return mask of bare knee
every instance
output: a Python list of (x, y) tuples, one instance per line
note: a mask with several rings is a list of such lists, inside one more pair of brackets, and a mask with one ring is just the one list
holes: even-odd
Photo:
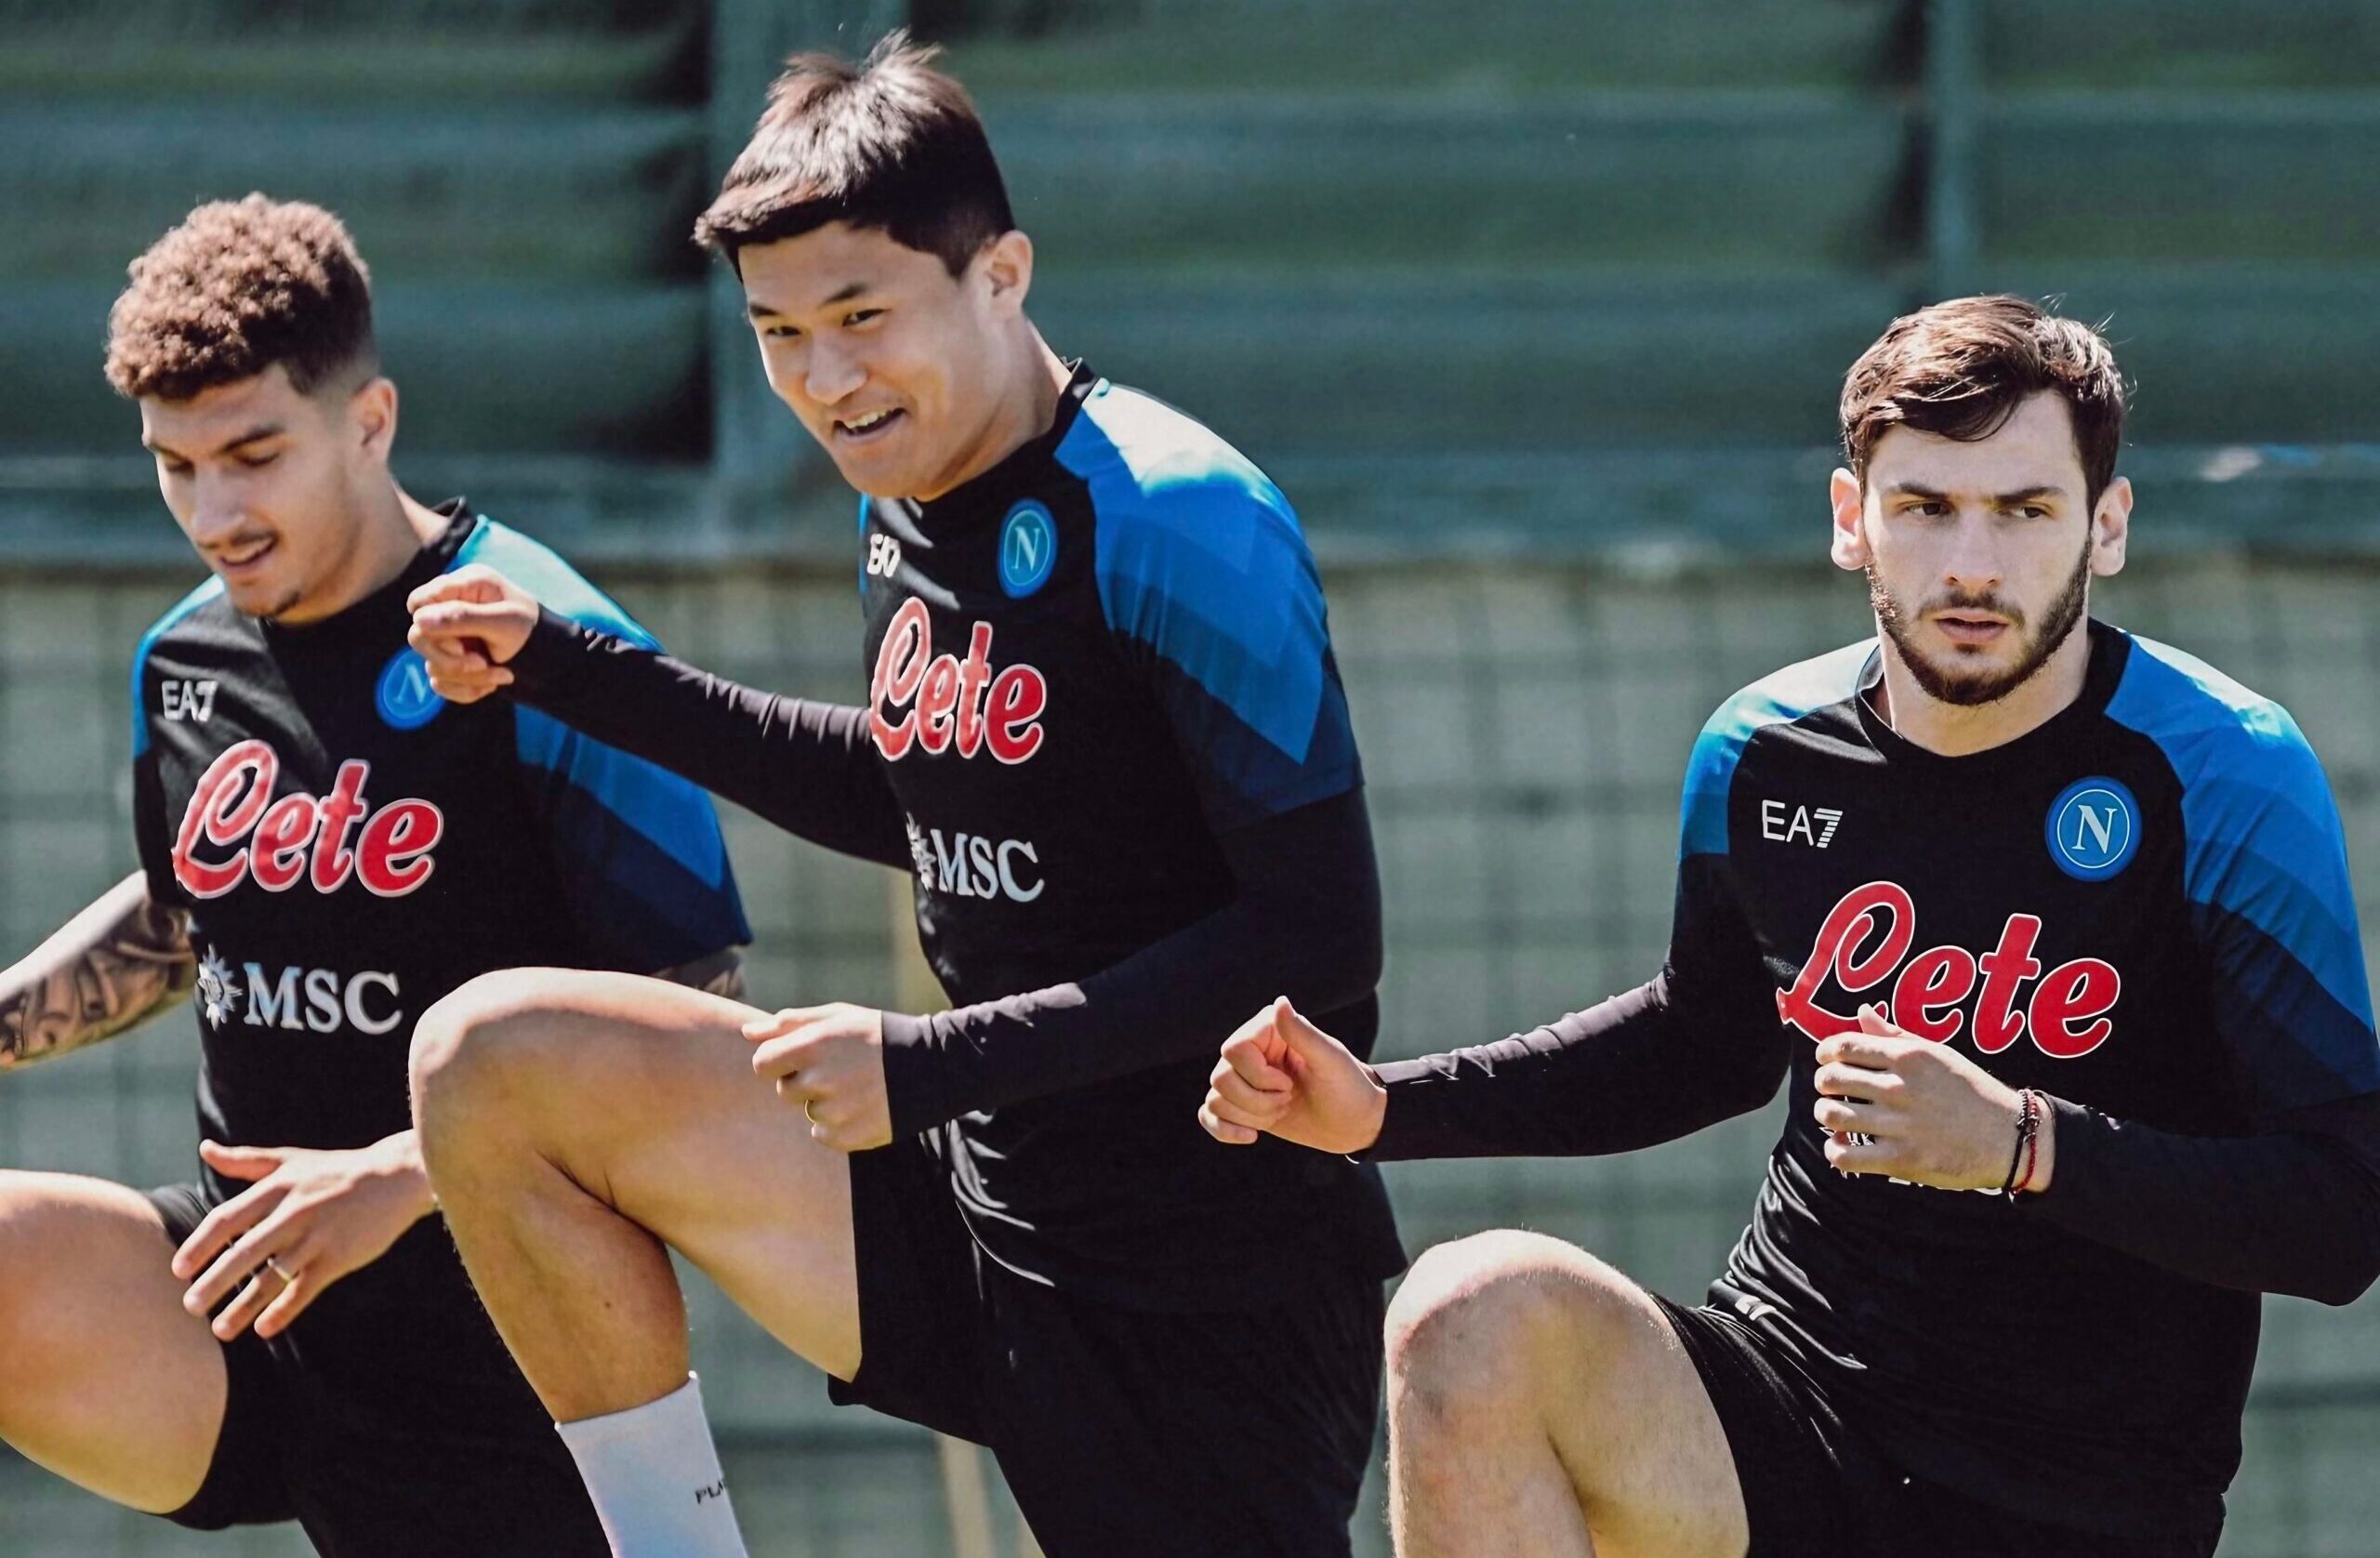
[(1426, 1250), (1408, 1274), (1390, 1309), (1387, 1321), (1387, 1362), (1395, 1409), (1413, 1426), (1471, 1419), (1515, 1424), (1529, 1420), (1535, 1391), (1550, 1380), (1571, 1382), (1639, 1338), (1644, 1296), (1627, 1278), (1582, 1250), (1543, 1235), (1506, 1230), (1480, 1234)]
[(539, 1081), (559, 1062), (563, 1023), (539, 1005), (539, 970), (517, 970), (479, 975), (433, 1004), (416, 1022), (409, 1062), (414, 1117), (427, 1149), (449, 1145), (465, 1118), (496, 1108), (518, 1116), (520, 1103), (537, 1093)]

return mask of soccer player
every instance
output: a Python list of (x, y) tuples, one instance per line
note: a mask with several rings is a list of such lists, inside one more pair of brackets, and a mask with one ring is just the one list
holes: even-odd
[(1215, 1046), (1250, 1006), (1286, 987), (1365, 1043), (1381, 956), (1377, 881), (1357, 761), (1315, 568), (1289, 503), (1251, 464), (1188, 416), (1054, 355), (1025, 313), (1034, 264), (977, 116), (959, 85), (895, 36), (858, 67), (817, 55), (795, 59), (696, 234), (736, 265), (770, 383), (855, 488), (868, 704), (840, 706), (746, 690), (539, 607), (534, 582), (465, 569), (416, 593), (416, 641), (453, 698), (497, 690), (662, 763), (816, 842), (913, 874), (919, 931), (954, 1009), (918, 1016), (835, 1005), (767, 1014), (646, 980), (536, 972), (474, 983), (426, 1018), (415, 1046), (416, 1112), (431, 1172), (468, 1265), (497, 1324), (574, 1446), (623, 1555), (740, 1553), (687, 1361), (673, 1245), (832, 1381), (831, 1394), (991, 1446), (1041, 1542), (1058, 1558), (1342, 1554), (1376, 1418), (1382, 1281), (1403, 1263), (1376, 1170), (1287, 1150), (1218, 1152), (1192, 1117)]
[(117, 1036), (194, 988), (202, 1041), (199, 1178), (147, 1194), (71, 1175), (0, 1171), (0, 1437), (37, 1462), (115, 1501), (201, 1528), (295, 1520), (330, 1558), (585, 1558), (606, 1549), (571, 1459), (478, 1305), (437, 1216), (408, 1116), (405, 1063), (414, 1021), (434, 999), (477, 973), (524, 962), (631, 969), (733, 992), (747, 932), (709, 800), (697, 789), (525, 708), (448, 706), (406, 643), (406, 594), (444, 569), (483, 559), (534, 580), (554, 609), (642, 643), (635, 626), (546, 548), (454, 503), (426, 508), (391, 479), (398, 393), (377, 369), (366, 269), (333, 214), (258, 196), (199, 206), (137, 260), (112, 316), (106, 371), (137, 404), (166, 505), (212, 574), (140, 640), (131, 679), (136, 833), (140, 868), (0, 977), (0, 1066), (20, 1066)]
[(1374, 1069), (1280, 1002), (1226, 1043), (1201, 1119), (1227, 1143), (1271, 1136), (1375, 1159), (1615, 1153), (1669, 1140), (1763, 1104), (1790, 1078), (1790, 1107), (1749, 1226), (1703, 1308), (1673, 1305), (1582, 1250), (1529, 1233), (1490, 1233), (1434, 1249), (1418, 1261), (1389, 1318), (1393, 1511), (1405, 1558), (1469, 1554), (2188, 1555), (2215, 1551), (2266, 1291), (2347, 1303), (2380, 1271), (2380, 1063), (2340, 827), (2322, 771), (2287, 712), (2197, 659), (2091, 619), (2088, 584), (2122, 565), (2133, 494), (2114, 473), (2125, 393), (2108, 343), (2088, 328), (2007, 297), (1950, 300), (1897, 321), (1852, 367), (1841, 401), (1846, 467), (1832, 475), (1832, 560), (1867, 576), (1876, 636), (1770, 676), (1728, 701), (1704, 727), (1687, 769), (1673, 942), (1659, 975), (1635, 991), (1501, 1042)]

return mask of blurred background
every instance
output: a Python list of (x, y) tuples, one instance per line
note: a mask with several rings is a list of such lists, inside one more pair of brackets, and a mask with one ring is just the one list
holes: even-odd
[[(1300, 506), (1327, 577), (1382, 854), (1390, 923), (1384, 1051), (1402, 1055), (1495, 1036), (1638, 983), (1656, 968), (1668, 921), (1679, 773), (1701, 719), (1739, 684), (1871, 630), (1858, 585), (1826, 565), (1824, 486), (1841, 373), (1892, 316), (1942, 295), (2014, 289), (2105, 322), (2139, 394), (2122, 467), (2140, 487), (2133, 565), (2094, 601), (2099, 614), (2185, 646), (2291, 706), (2325, 759), (2346, 815), (2370, 930), (2380, 916), (2380, 0), (0, 0), (0, 952), (15, 957), (131, 865), (124, 677), (135, 639), (198, 575), (99, 367), (105, 313), (129, 259), (196, 201), (263, 190), (340, 210), (374, 270), (386, 363), (405, 395), (398, 474), (425, 501), (455, 494), (573, 554), (681, 654), (735, 677), (820, 696), (861, 695), (846, 490), (768, 396), (732, 284), (685, 240), (786, 51), (859, 49), (897, 23), (941, 41), (978, 98), (1040, 261), (1033, 311), (1054, 346), (1190, 409), (1268, 468)], [(899, 1423), (826, 1407), (820, 1380), (706, 1292), (696, 1350), (756, 1558), (910, 1558), (953, 1551), (932, 1441)], [(1775, 1113), (1619, 1161), (1421, 1165), (1394, 1174), (1411, 1248), (1488, 1224), (1527, 1224), (1583, 1242), (1673, 1297), (1699, 1295), (1747, 1214)], [(2380, 1555), (2380, 1301), (2338, 1312), (2272, 1301), (2225, 1558)], [(193, 1025), (180, 1013), (135, 1037), (0, 1082), (0, 1163), (163, 1183), (192, 1173)], [(754, 990), (765, 1001), (896, 1001), (908, 944), (888, 878), (733, 816), (730, 832), (757, 930)], [(113, 1510), (0, 1453), (0, 1554), (300, 1554), (293, 1531), (195, 1537)], [(1357, 1551), (1386, 1552), (1375, 1498)]]

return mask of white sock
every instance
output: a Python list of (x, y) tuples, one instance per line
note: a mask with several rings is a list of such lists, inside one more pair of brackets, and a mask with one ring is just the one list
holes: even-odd
[(684, 1386), (643, 1406), (556, 1426), (577, 1466), (615, 1558), (749, 1558), (734, 1518), (722, 1472), (701, 1400), (698, 1378), (690, 1375)]

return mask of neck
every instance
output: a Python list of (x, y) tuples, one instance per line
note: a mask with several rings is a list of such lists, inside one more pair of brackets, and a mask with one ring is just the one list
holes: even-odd
[(1025, 444), (1047, 432), (1052, 427), (1069, 374), (1065, 366), (1029, 323), (1019, 321), (1020, 335), (1016, 339), (1015, 364), (995, 403), (992, 418), (967, 455), (932, 491), (911, 495), (919, 502), (933, 502), (993, 469)]
[(408, 496), (390, 478), (371, 492), (352, 550), (325, 588), (301, 605), (276, 619), (292, 627), (324, 619), (344, 611), (397, 578), (421, 550), (441, 534), (449, 521)]
[(1940, 756), (1964, 756), (1999, 746), (2025, 735), (2067, 708), (2081, 696), (2088, 675), (2090, 656), (2089, 621), (2085, 616), (2034, 674), (1997, 701), (1981, 705), (1952, 705), (1933, 698), (1919, 686), (1889, 636), (1879, 631), (1883, 673), (1876, 697), (1878, 712), (1894, 732), (1913, 745)]

